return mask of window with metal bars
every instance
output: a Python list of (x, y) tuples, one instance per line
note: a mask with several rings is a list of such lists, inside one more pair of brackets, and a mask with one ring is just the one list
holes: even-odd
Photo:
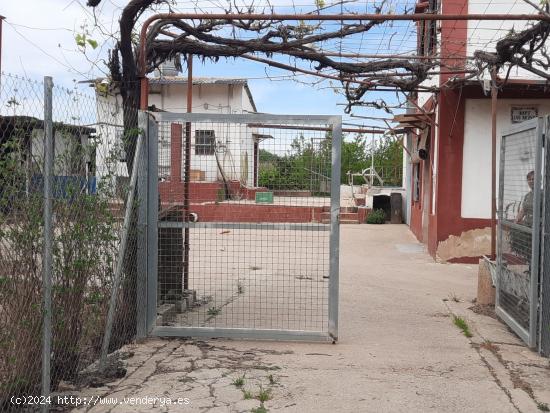
[(195, 155), (213, 155), (215, 148), (215, 135), (214, 130), (195, 130)]

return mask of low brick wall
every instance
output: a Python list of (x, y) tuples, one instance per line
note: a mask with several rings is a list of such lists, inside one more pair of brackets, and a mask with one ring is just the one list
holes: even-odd
[(320, 222), (323, 207), (291, 206), (279, 205), (261, 205), (241, 204), (222, 203), (218, 204), (203, 204), (199, 205), (195, 204), (191, 205), (191, 212), (197, 213), (199, 218), (199, 222), (257, 222), (280, 223), (303, 223)]
[[(190, 200), (192, 203), (211, 202), (220, 201), (220, 191), (224, 191), (224, 184), (220, 182), (190, 182), (189, 186)], [(183, 203), (184, 186), (184, 182), (174, 182), (166, 181), (159, 183), (159, 193), (161, 198), (161, 202), (166, 203)], [(264, 188), (245, 188), (241, 186), (239, 181), (232, 181), (228, 184), (232, 196), (239, 194), (243, 199), (254, 200), (256, 192), (264, 192), (268, 190)]]

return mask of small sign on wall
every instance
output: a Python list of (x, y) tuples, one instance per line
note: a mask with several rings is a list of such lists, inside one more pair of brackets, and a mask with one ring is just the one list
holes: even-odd
[(532, 119), (538, 116), (538, 107), (534, 106), (511, 106), (511, 124), (520, 123)]

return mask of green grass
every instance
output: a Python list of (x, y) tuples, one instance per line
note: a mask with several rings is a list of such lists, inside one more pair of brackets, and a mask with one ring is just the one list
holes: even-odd
[(270, 390), (268, 389), (264, 389), (260, 387), (260, 390), (257, 396), (257, 399), (262, 403), (269, 400), (271, 397)]
[(221, 313), (221, 309), (213, 307), (212, 307), (208, 309), (207, 314), (210, 316), (216, 316), (220, 314)]
[(239, 387), (239, 388), (244, 386), (245, 382), (244, 378), (244, 374), (243, 376), (236, 378), (232, 383), (234, 386)]
[(251, 413), (267, 413), (268, 411), (263, 405), (262, 406), (255, 408), (251, 409)]
[(243, 394), (244, 399), (246, 400), (253, 399), (253, 394), (249, 391), (244, 391)]
[(550, 408), (547, 403), (537, 403), (537, 406), (540, 411), (549, 412), (550, 410)]
[(460, 329), (461, 329), (464, 335), (469, 338), (473, 336), (473, 335), (470, 331), (469, 327), (467, 323), (462, 317), (454, 316), (453, 317), (453, 323)]

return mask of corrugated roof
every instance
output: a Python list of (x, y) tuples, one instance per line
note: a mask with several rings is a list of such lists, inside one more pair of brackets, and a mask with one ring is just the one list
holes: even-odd
[[(247, 85), (247, 79), (231, 78), (194, 77), (193, 82), (194, 85), (209, 84), (237, 85)], [(187, 84), (187, 76), (164, 76), (162, 77), (149, 78), (150, 84)]]
[[(243, 85), (254, 111), (257, 112), (257, 108), (246, 79), (238, 78), (224, 78), (202, 77), (193, 77), (193, 85)], [(181, 84), (187, 84), (187, 76), (164, 76), (162, 77), (149, 78), (149, 83), (158, 85)]]
[[(193, 85), (243, 85), (254, 111), (257, 112), (257, 108), (246, 79), (240, 78), (225, 78), (203, 77), (193, 77)], [(158, 85), (181, 84), (187, 84), (187, 76), (165, 76), (159, 77), (148, 78), (149, 84)], [(89, 83), (92, 85), (105, 79), (106, 78), (97, 78), (94, 80), (89, 80), (78, 82), (81, 83)]]

